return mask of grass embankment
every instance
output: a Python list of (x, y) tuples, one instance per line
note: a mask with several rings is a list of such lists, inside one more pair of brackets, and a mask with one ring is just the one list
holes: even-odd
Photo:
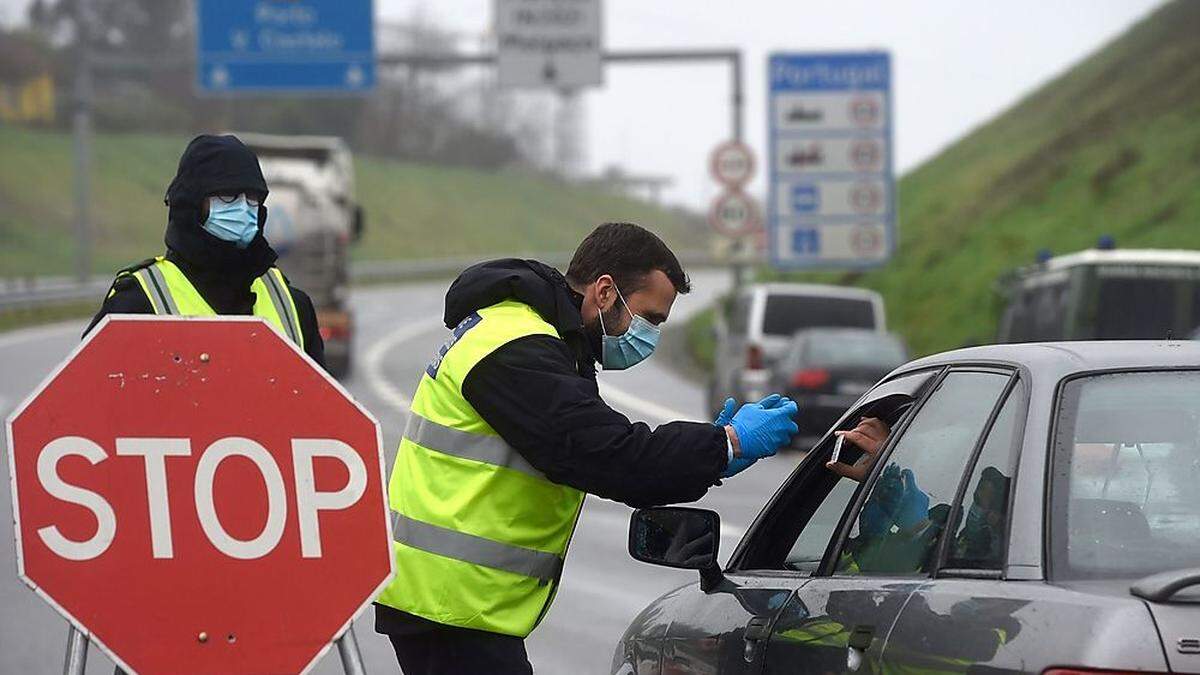
[[(791, 275), (787, 278), (848, 283), (878, 289), (886, 298), (890, 324), (905, 337), (916, 355), (992, 339), (1002, 304), (992, 287), (1002, 273), (1032, 261), (1040, 248), (1063, 253), (1091, 247), (1102, 234), (1113, 235), (1121, 248), (1200, 248), (1200, 1), (1178, 0), (1163, 7), (1115, 40), (907, 175), (899, 183), (900, 242), (896, 256), (886, 267), (864, 274)], [(692, 331), (701, 335), (708, 329), (698, 324)]]
[[(695, 244), (690, 228), (676, 214), (596, 189), (574, 186), (528, 174), (418, 165), (359, 155), (356, 161), (357, 193), (367, 215), (366, 235), (354, 251), (355, 259), (408, 259), (479, 254), (571, 251), (586, 231), (605, 220), (631, 220), (653, 228), (670, 242)], [(71, 137), (66, 134), (0, 126), (0, 277), (72, 273), (75, 253), (72, 219)], [(94, 270), (101, 274), (160, 252), (166, 212), (162, 199), (188, 137), (125, 134), (97, 134), (94, 144), (92, 207), (96, 239)]]

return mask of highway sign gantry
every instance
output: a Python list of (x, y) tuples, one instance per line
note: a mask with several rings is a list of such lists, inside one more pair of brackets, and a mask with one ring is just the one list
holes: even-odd
[(359, 93), (373, 90), (376, 80), (373, 23), (373, 0), (302, 0), (250, 2), (246, 0), (196, 0), (197, 32), (196, 87), (201, 93), (216, 94), (244, 92), (255, 93)]
[(546, 87), (570, 90), (603, 84), (602, 45), (602, 13), (601, 0), (494, 0), (494, 28), (496, 32), (498, 80), (502, 87)]
[(310, 667), (376, 595), (393, 573), (379, 424), (311, 360), (262, 320), (249, 317), (172, 318), (108, 316), (7, 421), (19, 577), (130, 673), (297, 673)]
[(896, 204), (892, 149), (892, 108), (890, 56), (883, 52), (819, 54), (771, 54), (768, 65), (769, 90), (768, 247), (772, 264), (784, 268), (862, 268), (881, 264), (889, 258), (896, 245)]

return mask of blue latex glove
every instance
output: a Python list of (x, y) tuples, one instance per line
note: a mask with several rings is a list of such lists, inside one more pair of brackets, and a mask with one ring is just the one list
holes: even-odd
[(721, 475), (722, 478), (729, 478), (739, 473), (755, 463), (757, 459), (748, 458), (743, 456), (741, 457), (736, 457), (730, 462), (725, 470)]
[(723, 427), (730, 424), (737, 408), (737, 403), (735, 399), (731, 397), (725, 400), (722, 410), (719, 412), (714, 424), (719, 427)]
[(781, 398), (775, 407), (768, 408), (763, 406), (762, 402), (745, 404), (736, 412), (731, 423), (737, 435), (740, 447), (739, 458), (758, 459), (775, 454), (779, 448), (787, 444), (798, 431), (798, 427), (793, 419), (798, 413), (798, 408), (795, 402)]
[(930, 498), (922, 491), (917, 486), (913, 472), (909, 469), (904, 469), (899, 476), (904, 487), (897, 506), (895, 524), (902, 529), (911, 529), (928, 518)]

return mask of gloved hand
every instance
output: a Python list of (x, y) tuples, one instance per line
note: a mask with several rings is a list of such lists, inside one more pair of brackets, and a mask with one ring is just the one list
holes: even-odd
[[(736, 433), (740, 450), (737, 454), (737, 458), (758, 459), (775, 454), (779, 448), (787, 444), (798, 431), (798, 427), (793, 418), (799, 413), (796, 403), (781, 396), (778, 401), (770, 400), (774, 397), (768, 397), (759, 403), (751, 403), (743, 405), (734, 416), (731, 425)], [(763, 402), (771, 403), (774, 407), (764, 407)]]
[(906, 530), (914, 527), (929, 517), (929, 496), (922, 491), (917, 486), (913, 472), (909, 469), (905, 469), (899, 474), (903, 489), (896, 509), (895, 524), (902, 529)]
[(737, 401), (731, 397), (725, 400), (722, 410), (719, 412), (714, 424), (719, 427), (724, 427), (730, 423), (737, 408)]

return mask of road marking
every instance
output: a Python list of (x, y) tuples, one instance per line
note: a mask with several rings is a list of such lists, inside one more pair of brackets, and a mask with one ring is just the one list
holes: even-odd
[(397, 346), (435, 328), (442, 326), (442, 322), (437, 319), (428, 319), (411, 323), (407, 323), (372, 344), (364, 355), (364, 369), (368, 385), (375, 395), (385, 403), (401, 413), (407, 413), (412, 399), (384, 376), (383, 364), (387, 354)]
[(36, 328), (18, 330), (0, 335), (0, 349), (41, 339), (48, 339), (60, 337), (68, 334), (81, 332), (85, 326), (77, 321), (72, 321)]
[(651, 401), (638, 397), (601, 380), (598, 382), (600, 391), (603, 398), (608, 401), (615, 402), (619, 405), (642, 412), (659, 421), (667, 422), (692, 419), (693, 415), (667, 407)]

